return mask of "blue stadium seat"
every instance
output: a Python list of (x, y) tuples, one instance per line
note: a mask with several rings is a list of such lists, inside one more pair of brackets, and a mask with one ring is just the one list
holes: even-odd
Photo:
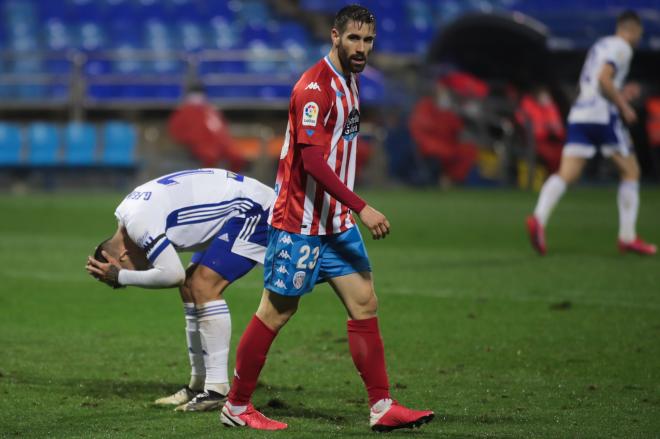
[(44, 25), (44, 36), (45, 44), (47, 49), (56, 51), (69, 49), (75, 47), (77, 45), (70, 32), (70, 30), (73, 26), (69, 23), (67, 23), (57, 18), (51, 18), (46, 21)]
[(21, 158), (23, 138), (19, 125), (8, 123), (0, 123), (0, 166), (17, 165), (21, 163)]
[(239, 27), (236, 23), (229, 20), (226, 17), (217, 15), (210, 20), (210, 47), (216, 49), (231, 49), (240, 48), (243, 44), (241, 32)]
[(78, 166), (89, 166), (95, 164), (95, 157), (97, 141), (97, 135), (95, 126), (89, 123), (73, 122), (68, 124), (65, 130), (65, 146), (64, 163), (69, 165)]
[(60, 134), (59, 130), (55, 124), (43, 122), (34, 122), (28, 126), (28, 164), (40, 166), (49, 166), (57, 164), (59, 158), (60, 144)]
[(207, 46), (207, 37), (205, 31), (199, 23), (193, 21), (185, 20), (178, 23), (174, 34), (180, 42), (180, 47), (189, 52), (192, 52), (200, 50)]
[(99, 23), (90, 21), (84, 21), (80, 23), (78, 30), (78, 36), (79, 46), (82, 50), (91, 51), (97, 51), (106, 48), (107, 45), (105, 33)]
[(134, 126), (128, 123), (119, 121), (106, 122), (103, 132), (103, 150), (101, 162), (106, 165), (126, 167), (133, 167), (136, 163), (135, 151), (137, 144), (137, 135)]

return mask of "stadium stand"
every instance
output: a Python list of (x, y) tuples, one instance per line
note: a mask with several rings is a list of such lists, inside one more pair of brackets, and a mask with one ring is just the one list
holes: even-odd
[[(25, 166), (32, 161), (31, 143), (40, 145), (38, 133), (45, 128), (32, 127), (32, 111), (37, 110), (41, 121), (52, 117), (60, 143), (54, 158), (43, 152), (41, 167), (53, 159), (57, 167), (111, 166), (128, 169), (138, 164), (136, 130), (140, 130), (144, 111), (162, 118), (178, 104), (187, 84), (198, 81), (204, 84), (212, 102), (238, 114), (243, 126), (255, 122), (253, 110), (262, 110), (258, 117), (271, 118), (262, 124), (280, 133), (272, 121), (280, 116), (268, 111), (285, 111), (291, 88), (302, 71), (328, 51), (327, 24), (337, 10), (351, 0), (65, 0), (0, 0), (0, 110), (22, 118), (21, 125), (3, 124), (4, 139), (17, 138), (22, 144), (2, 147), (0, 166)], [(410, 106), (422, 91), (420, 76), (438, 73), (424, 71), (430, 45), (456, 20), (471, 12), (525, 14), (548, 27), (547, 45), (555, 54), (570, 53), (581, 63), (583, 51), (599, 36), (610, 32), (615, 15), (627, 6), (644, 12), (646, 34), (640, 51), (660, 49), (660, 0), (603, 1), (577, 0), (361, 0), (377, 15), (376, 61), (361, 75), (361, 99), (366, 108), (375, 104)], [(81, 122), (92, 114), (92, 119), (131, 119), (133, 137), (111, 123), (92, 124)], [(130, 143), (125, 150), (116, 149), (115, 136)], [(257, 150), (253, 141), (244, 154), (253, 159)], [(415, 73), (406, 91), (402, 76)], [(72, 123), (62, 125), (62, 112), (67, 113)], [(400, 77), (400, 66), (410, 69)], [(572, 72), (563, 81), (576, 77)]]
[(63, 161), (66, 165), (78, 167), (92, 166), (96, 164), (97, 131), (94, 125), (88, 123), (72, 122), (67, 125), (65, 129), (65, 148)]
[(137, 135), (134, 127), (126, 122), (118, 121), (110, 121), (105, 124), (103, 132), (103, 151), (100, 164), (108, 166), (119, 166), (129, 168), (136, 166), (136, 160), (135, 151), (137, 144)]
[(0, 123), (0, 166), (4, 167), (9, 166), (16, 166), (20, 164), (22, 160), (22, 154), (23, 138), (20, 127), (16, 124), (10, 123)]
[(90, 123), (72, 122), (65, 125), (41, 121), (35, 121), (24, 125), (13, 123), (0, 123), (0, 167), (23, 168), (31, 168), (50, 167), (62, 169), (74, 167), (112, 168), (117, 167), (132, 169), (139, 165), (136, 153), (138, 143), (136, 129), (132, 124), (121, 121), (109, 121), (101, 125), (102, 136), (100, 142), (96, 126)]
[(53, 166), (58, 164), (61, 144), (61, 140), (60, 131), (55, 124), (44, 122), (33, 122), (28, 127), (28, 147), (27, 164), (31, 166), (41, 167), (48, 166)]
[[(0, 0), (1, 23), (0, 38), (5, 54), (0, 65), (0, 99), (10, 98), (26, 101), (67, 99), (72, 92), (68, 76), (79, 73), (84, 84), (83, 96), (93, 103), (127, 100), (173, 102), (181, 97), (183, 84), (197, 74), (207, 86), (212, 97), (219, 99), (287, 100), (292, 79), (327, 49), (326, 42), (316, 38), (304, 23), (276, 14), (273, 2), (252, 0), (223, 2), (192, 0), (67, 0), (60, 2), (33, 0)], [(586, 48), (596, 37), (609, 31), (612, 19), (624, 4), (586, 0), (547, 2), (539, 0), (482, 0), (478, 1), (438, 0), (364, 0), (364, 4), (377, 14), (378, 52), (405, 56), (423, 56), (434, 37), (454, 18), (471, 11), (520, 11), (546, 24), (551, 29), (550, 46), (561, 49)], [(298, 7), (308, 13), (328, 16), (345, 4), (346, 0), (301, 0)], [(642, 47), (659, 44), (660, 16), (652, 14), (644, 21), (649, 31)], [(626, 4), (632, 7), (652, 9), (658, 6), (656, 0), (637, 0)], [(588, 23), (576, 10), (590, 11)], [(378, 99), (373, 92), (367, 100)], [(6, 81), (17, 86), (7, 88)]]

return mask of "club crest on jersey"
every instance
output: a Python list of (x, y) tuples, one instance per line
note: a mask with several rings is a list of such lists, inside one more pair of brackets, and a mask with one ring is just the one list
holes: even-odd
[(304, 105), (303, 111), (302, 122), (302, 126), (316, 126), (319, 112), (319, 106), (314, 102), (309, 102)]
[(305, 90), (314, 90), (321, 91), (321, 89), (317, 82), (311, 82), (306, 86)]
[(360, 114), (357, 108), (353, 108), (349, 114), (344, 125), (343, 129), (342, 136), (345, 140), (349, 141), (353, 139), (357, 136), (359, 132), (360, 122)]
[(307, 274), (303, 271), (299, 271), (294, 274), (293, 281), (293, 286), (297, 289), (301, 289), (303, 286), (306, 275)]

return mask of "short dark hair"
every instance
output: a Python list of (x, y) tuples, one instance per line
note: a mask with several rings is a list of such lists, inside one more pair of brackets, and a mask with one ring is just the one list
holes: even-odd
[(108, 262), (107, 258), (101, 253), (105, 250), (107, 253), (109, 245), (108, 246), (109, 242), (112, 238), (112, 237), (104, 240), (97, 246), (94, 252), (94, 259), (98, 260), (99, 262), (106, 263)]
[(617, 16), (617, 20), (616, 22), (617, 26), (631, 22), (641, 26), (641, 20), (639, 16), (636, 11), (628, 9), (623, 11)]
[(345, 31), (348, 23), (350, 20), (361, 23), (375, 25), (375, 15), (362, 5), (352, 4), (344, 7), (338, 11), (335, 17), (333, 26), (341, 33)]

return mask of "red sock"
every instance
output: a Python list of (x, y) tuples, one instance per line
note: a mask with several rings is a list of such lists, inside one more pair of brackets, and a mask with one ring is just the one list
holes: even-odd
[(354, 363), (359, 372), (367, 390), (371, 406), (382, 399), (390, 398), (388, 379), (385, 364), (384, 349), (382, 340), (379, 330), (377, 317), (364, 320), (349, 320), (347, 323), (349, 347)]
[(266, 360), (268, 351), (277, 334), (269, 328), (254, 314), (241, 338), (237, 349), (236, 358), (236, 364), (234, 377), (228, 398), (229, 402), (233, 405), (242, 406), (248, 404), (256, 386), (260, 372)]

